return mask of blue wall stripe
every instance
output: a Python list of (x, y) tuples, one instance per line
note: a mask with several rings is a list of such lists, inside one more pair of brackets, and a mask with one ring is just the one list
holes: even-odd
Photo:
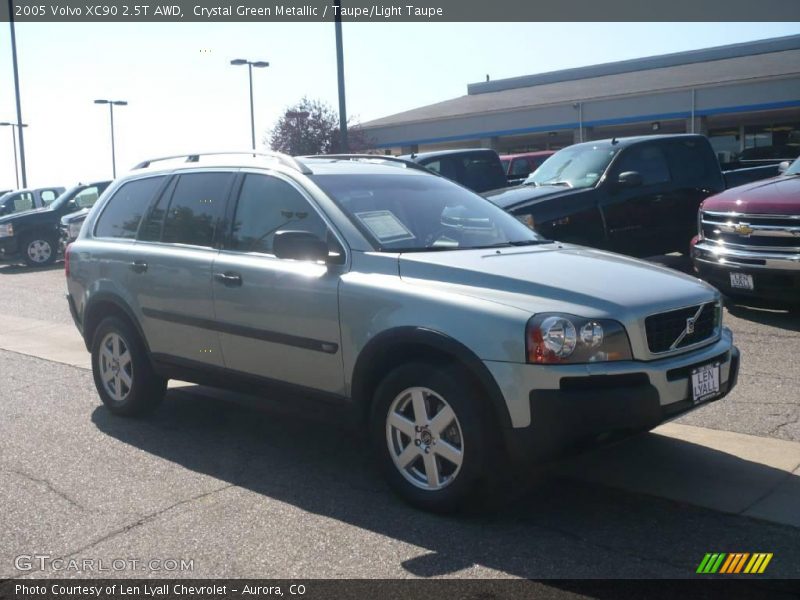
[[(478, 132), (449, 136), (400, 141), (379, 144), (375, 147), (382, 148), (419, 144), (478, 139), (490, 137), (554, 131), (579, 128), (579, 122), (570, 122), (523, 128)], [(700, 109), (695, 110), (695, 116), (706, 116), (750, 111), (771, 110), (785, 108), (800, 107), (800, 100), (792, 100), (779, 102)], [(678, 111), (676, 112), (661, 113), (588, 121), (584, 121), (583, 127), (620, 125), (645, 121), (665, 120), (685, 118), (691, 118), (691, 111)]]

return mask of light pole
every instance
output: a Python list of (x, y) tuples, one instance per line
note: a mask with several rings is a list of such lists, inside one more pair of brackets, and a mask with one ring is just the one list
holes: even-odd
[(251, 126), (251, 138), (252, 150), (256, 149), (254, 117), (253, 84), (252, 71), (253, 67), (260, 68), (264, 68), (269, 67), (269, 62), (263, 61), (250, 61), (246, 59), (235, 59), (230, 61), (230, 64), (235, 66), (246, 65), (248, 66), (249, 81), (249, 91)]
[(98, 99), (93, 101), (96, 104), (108, 104), (110, 111), (111, 140), (112, 158), (112, 170), (113, 178), (116, 178), (115, 144), (114, 123), (114, 112), (113, 108), (115, 105), (120, 106), (125, 106), (129, 103), (127, 101), (117, 100)]
[(340, 0), (334, 0), (335, 10), (335, 32), (336, 44), (339, 111), (341, 146), (341, 152), (345, 153), (349, 152), (345, 94), (344, 64), (343, 53), (341, 6)]
[(12, 138), (14, 157), (14, 165), (15, 171), (16, 185), (17, 189), (20, 189), (19, 182), (19, 175), (18, 158), (17, 151), (16, 132), (16, 128), (20, 128), (27, 127), (27, 124), (22, 124), (7, 122), (0, 122), (0, 127), (5, 126), (10, 126), (12, 133)]
[[(8, 9), (10, 29), (10, 35), (15, 91), (17, 119), (18, 125), (23, 122), (22, 117), (18, 66), (14, 20), (13, 17), (14, 13), (12, 0), (8, 0)], [(26, 164), (25, 160), (24, 139), (22, 126), (19, 126), (19, 133), (20, 161), (23, 188), (27, 186)], [(15, 144), (15, 157), (16, 155), (16, 142)]]

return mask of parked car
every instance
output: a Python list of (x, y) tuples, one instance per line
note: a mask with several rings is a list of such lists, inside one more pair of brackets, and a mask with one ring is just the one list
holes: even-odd
[(2, 216), (24, 211), (46, 207), (65, 191), (65, 187), (47, 187), (49, 188), (26, 189), (10, 191), (0, 196), (0, 216)]
[(699, 279), (626, 257), (546, 240), (477, 194), (404, 160), (367, 158), (293, 158), (277, 154), (253, 156), (251, 152), (150, 160), (116, 181), (100, 199), (65, 256), (69, 308), (89, 350), (96, 387), (106, 408), (119, 416), (148, 413), (162, 400), (168, 378), (259, 392), (290, 406), (314, 400), (345, 415), (370, 436), (367, 451), (379, 461), (392, 487), (413, 505), (436, 511), (451, 511), (468, 502), (510, 464), (549, 456), (582, 441), (649, 428), (728, 393), (736, 384), (740, 354), (723, 324), (719, 292)]
[(62, 250), (68, 244), (76, 239), (82, 225), (91, 208), (105, 189), (110, 185), (111, 181), (102, 181), (88, 184), (80, 184), (70, 192), (74, 195), (75, 205), (80, 209), (75, 212), (69, 213), (63, 216), (60, 220), (60, 238)]
[[(484, 195), (499, 206), (509, 211), (546, 237), (641, 257), (676, 251), (688, 253), (691, 240), (696, 231), (697, 209), (703, 199), (726, 188), (726, 181), (707, 138), (699, 135), (684, 134), (618, 138), (581, 143), (562, 149), (549, 158), (520, 186), (490, 192)], [(768, 176), (758, 169), (739, 178)]]
[(692, 257), (694, 268), (698, 275), (729, 295), (800, 304), (800, 159), (796, 159), (781, 176), (727, 190), (705, 200), (700, 207), (698, 221), (698, 236), (693, 240)]
[[(30, 266), (46, 266), (55, 261), (59, 253), (60, 241), (60, 221), (62, 216), (91, 205), (96, 200), (98, 195), (110, 182), (105, 181), (91, 184), (80, 184), (61, 194), (46, 206), (10, 214), (0, 218), (0, 261), (7, 262), (23, 261)], [(41, 197), (47, 198), (43, 193)]]
[(512, 154), (499, 155), (499, 157), (507, 177), (509, 185), (520, 185), (532, 173), (548, 158), (553, 155), (555, 151), (548, 150), (546, 151), (540, 151)]
[(508, 182), (497, 151), (489, 149), (457, 149), (421, 153), (400, 156), (399, 158), (413, 161), (476, 192), (482, 192), (508, 186)]

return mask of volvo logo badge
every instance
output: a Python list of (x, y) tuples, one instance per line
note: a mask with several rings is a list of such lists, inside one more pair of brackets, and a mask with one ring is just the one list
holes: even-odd
[(750, 236), (755, 230), (747, 223), (740, 223), (733, 227), (733, 231), (737, 234), (743, 236)]
[(687, 335), (690, 335), (694, 333), (695, 320), (694, 316), (686, 319), (686, 324), (685, 331)]

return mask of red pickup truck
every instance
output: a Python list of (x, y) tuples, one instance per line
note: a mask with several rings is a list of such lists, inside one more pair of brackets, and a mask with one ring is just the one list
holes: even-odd
[(800, 159), (796, 159), (790, 166), (786, 163), (781, 164), (782, 175), (729, 189), (708, 198), (700, 206), (698, 218), (699, 234), (692, 241), (692, 257), (695, 273), (732, 297), (746, 296), (793, 305), (800, 305)]

